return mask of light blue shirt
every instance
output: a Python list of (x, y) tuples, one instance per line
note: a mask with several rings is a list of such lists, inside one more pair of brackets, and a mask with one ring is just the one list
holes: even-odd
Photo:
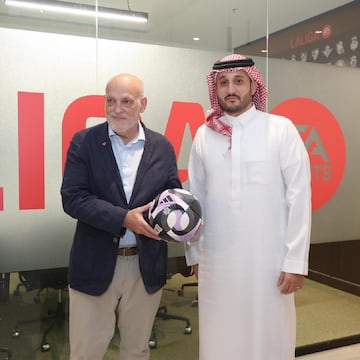
[[(144, 131), (141, 125), (139, 123), (139, 131), (137, 136), (125, 145), (123, 141), (109, 126), (108, 131), (113, 151), (122, 180), (123, 186), (127, 201), (129, 203), (131, 196), (137, 173), (137, 170), (144, 150), (145, 136)], [(131, 231), (127, 229), (124, 236), (120, 240), (119, 247), (125, 247), (136, 246), (136, 241), (135, 234)]]

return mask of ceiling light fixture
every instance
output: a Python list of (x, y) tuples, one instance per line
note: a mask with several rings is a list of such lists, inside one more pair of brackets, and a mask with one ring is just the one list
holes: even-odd
[(89, 5), (73, 3), (55, 0), (40, 0), (36, 1), (20, 0), (5, 0), (5, 4), (9, 6), (40, 10), (41, 11), (48, 11), (72, 15), (88, 16), (111, 20), (118, 20), (145, 23), (148, 21), (148, 13), (129, 10), (116, 9), (104, 7), (97, 7)]

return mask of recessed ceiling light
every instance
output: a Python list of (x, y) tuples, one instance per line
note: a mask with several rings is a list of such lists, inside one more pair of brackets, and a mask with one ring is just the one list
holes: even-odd
[(195, 41), (199, 41), (201, 39), (198, 37), (193, 37), (194, 42)]

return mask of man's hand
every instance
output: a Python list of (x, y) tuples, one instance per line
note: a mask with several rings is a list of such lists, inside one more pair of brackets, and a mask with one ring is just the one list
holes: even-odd
[(279, 287), (282, 294), (290, 294), (301, 289), (303, 289), (302, 288), (304, 284), (304, 275), (281, 272), (277, 285)]
[(137, 234), (143, 235), (150, 238), (157, 240), (161, 240), (157, 233), (145, 220), (143, 216), (143, 212), (148, 211), (151, 206), (151, 202), (140, 207), (129, 210), (125, 217), (123, 224), (124, 227), (132, 231)]
[(192, 269), (193, 273), (196, 277), (198, 280), (198, 269), (199, 265), (198, 264), (194, 264), (193, 266), (192, 264)]

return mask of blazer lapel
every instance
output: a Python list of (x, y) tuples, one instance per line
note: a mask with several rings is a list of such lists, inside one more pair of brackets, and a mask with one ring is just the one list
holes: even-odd
[(97, 138), (97, 145), (100, 150), (100, 160), (103, 164), (102, 168), (104, 169), (104, 177), (113, 178), (115, 182), (118, 192), (114, 193), (114, 198), (116, 203), (123, 204), (127, 204), (126, 197), (123, 187), (121, 176), (113, 153), (110, 139), (108, 133), (107, 123), (105, 123), (100, 132)]
[(140, 194), (141, 192), (141, 185), (151, 163), (151, 160), (154, 149), (151, 133), (148, 132), (145, 126), (141, 123), (140, 123), (142, 127), (143, 125), (145, 136), (145, 141), (143, 154), (141, 158), (137, 172), (136, 178), (133, 189), (129, 204), (131, 204), (134, 196), (135, 195), (139, 192)]

